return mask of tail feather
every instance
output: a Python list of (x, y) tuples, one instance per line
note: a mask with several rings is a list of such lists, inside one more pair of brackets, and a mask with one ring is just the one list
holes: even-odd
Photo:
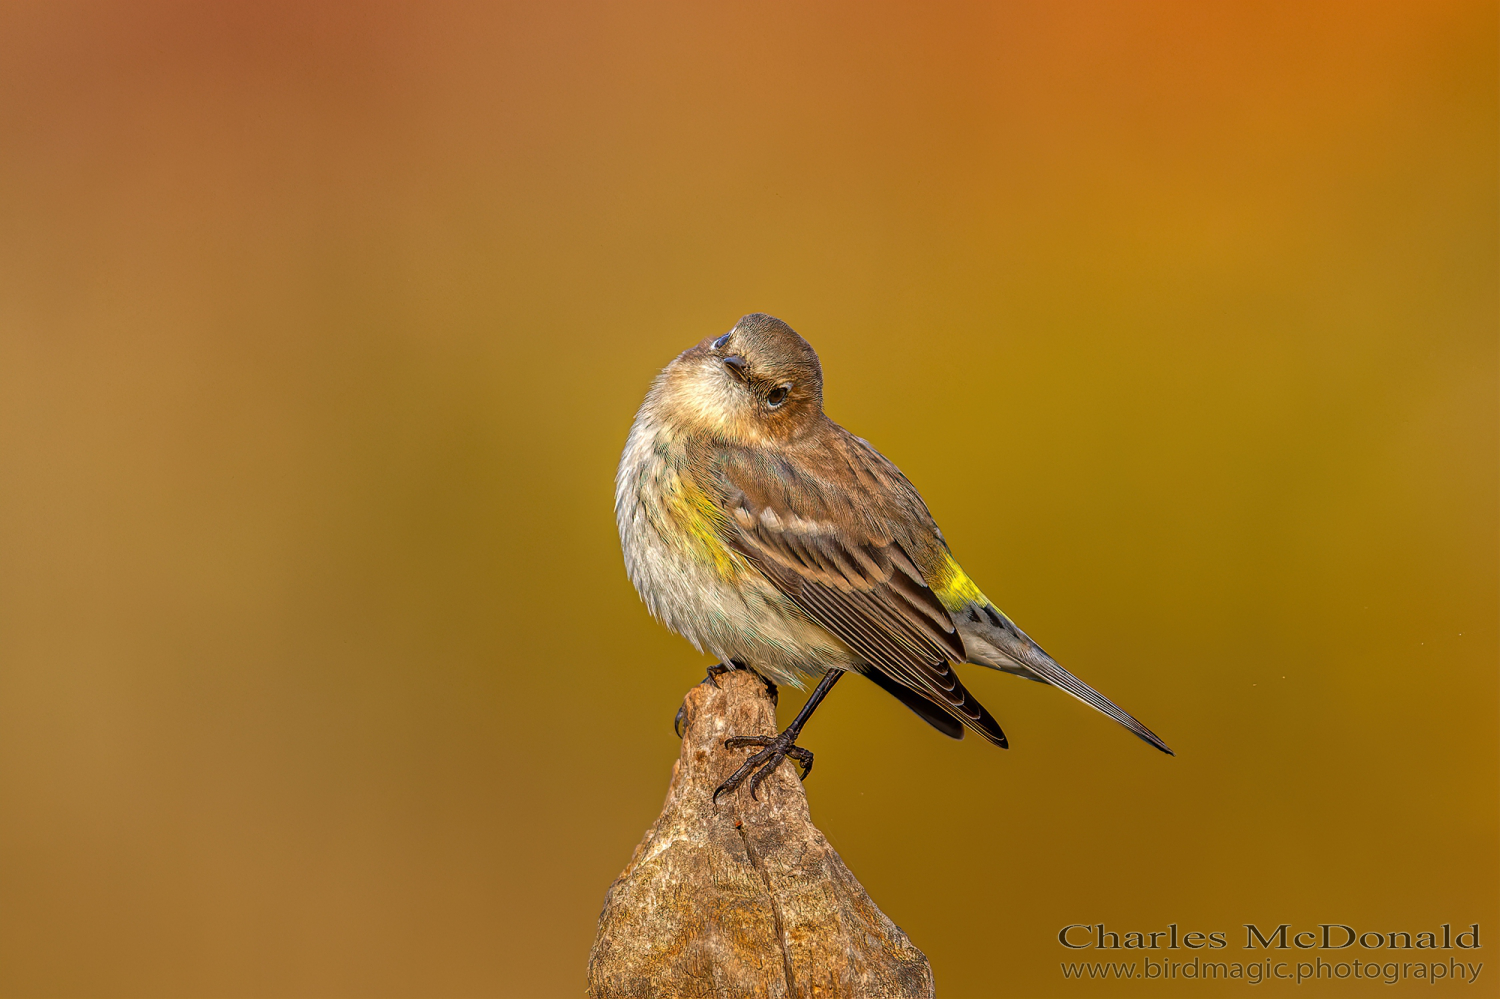
[[(985, 617), (981, 620), (978, 613), (965, 618), (954, 615), (972, 662), (1015, 673), (1054, 685), (1115, 720), (1140, 738), (1166, 754), (1176, 756), (1165, 742), (1138, 720), (1060, 665), (992, 605), (980, 608)], [(995, 651), (995, 656), (988, 656), (986, 646)]]

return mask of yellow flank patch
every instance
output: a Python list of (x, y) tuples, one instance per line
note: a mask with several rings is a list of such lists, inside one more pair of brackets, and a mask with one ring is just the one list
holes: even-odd
[(972, 580), (966, 574), (949, 553), (943, 552), (944, 561), (935, 574), (935, 578), (931, 582), (932, 588), (945, 608), (951, 612), (955, 612), (971, 603), (987, 606), (989, 601)]
[(741, 571), (737, 555), (725, 545), (720, 530), (725, 521), (724, 515), (691, 479), (674, 475), (666, 491), (665, 504), (669, 516), (679, 528), (682, 545), (695, 560), (703, 564), (712, 566), (721, 578), (730, 579), (737, 577)]

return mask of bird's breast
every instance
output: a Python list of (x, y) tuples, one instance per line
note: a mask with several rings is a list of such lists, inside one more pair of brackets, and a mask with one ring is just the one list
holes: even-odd
[(628, 575), (653, 616), (704, 651), (749, 662), (782, 681), (796, 683), (800, 673), (852, 661), (844, 644), (808, 619), (756, 569), (723, 542), (724, 514), (693, 478), (682, 451), (670, 431), (654, 427), (649, 419), (638, 418), (625, 448), (617, 475), (616, 504), (617, 521)]
[(634, 431), (623, 455), (617, 479), (616, 509), (621, 539), (629, 561), (632, 550), (663, 549), (676, 559), (693, 564), (725, 581), (735, 580), (749, 568), (742, 557), (723, 542), (724, 514), (694, 479), (683, 453), (666, 431), (651, 432), (648, 426), (638, 436)]

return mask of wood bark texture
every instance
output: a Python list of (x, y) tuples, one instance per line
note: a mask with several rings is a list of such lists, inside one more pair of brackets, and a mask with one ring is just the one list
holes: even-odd
[(775, 709), (761, 681), (751, 673), (737, 670), (694, 688), (685, 698), (685, 732), (662, 812), (608, 892), (588, 964), (589, 995), (597, 999), (664, 997), (931, 997), (935, 990), (928, 960), (876, 906), (811, 820), (796, 766), (788, 760), (758, 789), (759, 802), (751, 798), (747, 782), (714, 804), (712, 791), (756, 749), (727, 750), (722, 742), (731, 735), (775, 735)]

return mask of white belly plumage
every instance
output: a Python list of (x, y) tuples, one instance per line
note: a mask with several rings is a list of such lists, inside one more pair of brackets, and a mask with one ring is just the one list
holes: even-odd
[(739, 554), (706, 550), (703, 541), (695, 537), (692, 524), (683, 524), (682, 481), (670, 436), (642, 415), (633, 427), (616, 476), (616, 516), (628, 575), (653, 616), (691, 642), (697, 648), (725, 660), (737, 659), (777, 682), (801, 686), (802, 677), (820, 675), (828, 669), (858, 667), (858, 659), (843, 642), (812, 621)]

